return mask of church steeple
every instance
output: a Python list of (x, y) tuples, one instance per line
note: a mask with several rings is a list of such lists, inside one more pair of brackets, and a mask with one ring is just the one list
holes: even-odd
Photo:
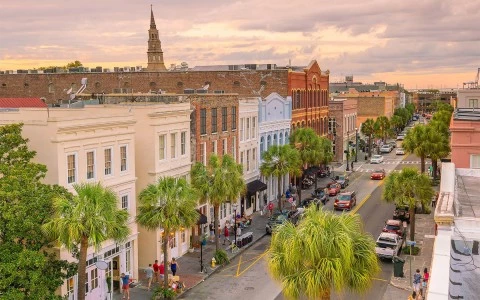
[(156, 27), (153, 11), (153, 5), (151, 8), (151, 12), (150, 29), (148, 30), (149, 34), (148, 45), (148, 49), (147, 54), (148, 62), (147, 71), (166, 71), (166, 69), (163, 58), (163, 52), (161, 48), (161, 42), (159, 38), (158, 31)]

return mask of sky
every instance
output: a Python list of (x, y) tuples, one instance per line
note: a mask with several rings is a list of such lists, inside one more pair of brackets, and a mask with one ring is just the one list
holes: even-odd
[(0, 0), (0, 70), (30, 69), (53, 65), (63, 65), (79, 59), (87, 67), (147, 66), (146, 56), (151, 3), (160, 37), (166, 66), (187, 62), (190, 67), (203, 65), (269, 63), (285, 66), (290, 62), (296, 66), (305, 66), (315, 58), (323, 70), (330, 70), (330, 82), (342, 81), (346, 75), (353, 75), (355, 81), (401, 83), (407, 88), (461, 88), (463, 82), (473, 81), (480, 66), (480, 32), (479, 21), (480, 1), (452, 0), (372, 0), (368, 1), (348, 0), (327, 1), (323, 0), (148, 0), (24, 0), (18, 1)]

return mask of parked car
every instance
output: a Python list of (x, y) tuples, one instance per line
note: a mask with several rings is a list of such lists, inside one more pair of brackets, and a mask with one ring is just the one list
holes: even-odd
[(348, 177), (343, 175), (338, 175), (340, 176), (335, 176), (335, 181), (341, 185), (341, 188), (344, 188), (349, 185), (349, 179)]
[(370, 160), (370, 163), (376, 163), (378, 164), (383, 163), (384, 159), (385, 158), (381, 155), (373, 155)]
[(406, 221), (408, 223), (410, 222), (410, 218), (409, 207), (407, 206), (397, 206), (393, 213), (393, 219), (396, 220)]
[(390, 153), (392, 150), (391, 146), (387, 144), (382, 146), (381, 145), (380, 152), (381, 153)]
[(375, 169), (371, 174), (371, 179), (376, 180), (381, 180), (385, 178), (386, 177), (386, 173), (384, 169)]
[(318, 206), (316, 207), (320, 207), (320, 202), (322, 201), (318, 198), (314, 197), (308, 197), (310, 198), (303, 199), (299, 207), (306, 208), (312, 204), (314, 204)]
[(404, 149), (402, 148), (397, 148), (395, 153), (397, 154), (395, 155), (404, 155), (405, 153)]
[(266, 233), (271, 235), (275, 227), (284, 223), (288, 221), (288, 213), (284, 213), (276, 212), (269, 219), (266, 225)]
[(400, 236), (401, 237), (403, 237), (403, 226), (402, 221), (398, 220), (387, 220), (383, 229), (382, 232), (394, 233)]
[(392, 259), (400, 253), (402, 247), (403, 239), (396, 234), (392, 233), (382, 232), (377, 239), (376, 244), (375, 251), (378, 257), (382, 259), (386, 258), (388, 259)]
[(330, 168), (328, 167), (324, 168), (322, 168), (318, 171), (317, 176), (318, 176), (322, 178), (330, 176), (331, 172), (330, 173)]
[(334, 204), (334, 209), (337, 210), (344, 210), (346, 209), (351, 210), (356, 204), (356, 194), (353, 190), (349, 192), (344, 192), (339, 194), (336, 198)]
[(321, 203), (325, 204), (329, 199), (328, 195), (325, 193), (325, 189), (323, 188), (316, 188), (312, 193), (312, 197), (319, 199)]
[(388, 144), (393, 151), (394, 147), (395, 149), (397, 145), (395, 141), (392, 141), (388, 142)]
[(327, 187), (329, 196), (335, 196), (339, 193), (341, 189), (341, 185), (340, 184), (336, 182), (332, 182), (332, 183), (327, 184)]
[(398, 137), (395, 139), (400, 140), (404, 140), (405, 136), (405, 135), (406, 134), (402, 133), (396, 136)]

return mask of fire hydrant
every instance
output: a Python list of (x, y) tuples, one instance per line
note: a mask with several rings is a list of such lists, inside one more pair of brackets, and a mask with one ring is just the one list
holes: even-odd
[(216, 267), (216, 261), (214, 257), (213, 257), (211, 261), (211, 266), (212, 268)]

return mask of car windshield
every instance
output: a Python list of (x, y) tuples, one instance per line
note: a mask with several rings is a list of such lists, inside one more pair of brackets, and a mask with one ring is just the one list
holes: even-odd
[(375, 170), (374, 169), (374, 173), (383, 173), (383, 170), (379, 169)]
[(338, 180), (345, 180), (345, 176), (340, 176), (339, 175)]
[(404, 149), (402, 148), (398, 148), (397, 151), (404, 151)]
[(327, 188), (335, 188), (336, 186), (336, 184), (334, 183), (329, 183), (327, 186)]
[(340, 195), (336, 198), (340, 201), (348, 201), (352, 198), (351, 197), (350, 195), (341, 195), (343, 194)]
[(373, 155), (372, 158), (377, 159), (381, 158), (383, 156), (379, 155)]
[(378, 243), (377, 241), (376, 246), (380, 248), (390, 249), (394, 249), (395, 247), (394, 245), (390, 244), (383, 243), (379, 242)]
[(400, 227), (395, 225), (387, 225), (386, 224), (385, 229), (391, 231), (395, 231), (400, 230)]

